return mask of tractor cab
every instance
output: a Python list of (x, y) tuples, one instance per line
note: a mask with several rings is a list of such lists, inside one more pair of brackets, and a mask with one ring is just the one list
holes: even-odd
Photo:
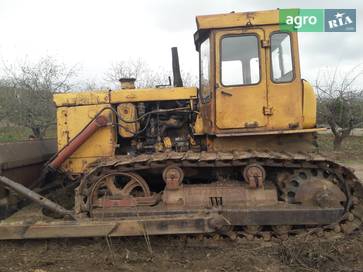
[[(304, 122), (304, 84), (301, 79), (298, 49), (298, 40), (297, 33), (291, 33), (280, 30), (278, 9), (270, 11), (221, 14), (217, 15), (197, 16), (197, 31), (195, 35), (195, 43), (200, 59), (200, 82), (199, 93), (200, 109), (203, 121), (203, 125), (205, 133), (220, 135), (231, 135), (255, 132), (263, 133), (267, 131), (296, 130), (315, 126), (314, 114), (306, 112), (309, 117)], [(308, 86), (312, 104), (315, 99), (310, 86)]]

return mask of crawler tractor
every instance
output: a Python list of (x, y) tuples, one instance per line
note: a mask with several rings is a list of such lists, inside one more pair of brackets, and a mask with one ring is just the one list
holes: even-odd
[(120, 236), (178, 234), (224, 235), (233, 238), (243, 234), (249, 239), (259, 235), (267, 239), (274, 235), (284, 238), (299, 231), (330, 230), (349, 232), (359, 227), (363, 213), (360, 203), (361, 185), (351, 170), (317, 153), (317, 133), (321, 130), (316, 125), (316, 97), (310, 84), (301, 78), (297, 33), (280, 31), (278, 10), (257, 12), (236, 13), (202, 16), (196, 17), (197, 27), (194, 39), (199, 56), (200, 75), (199, 88), (184, 88), (180, 75), (177, 51), (173, 49), (173, 86), (139, 89), (134, 86), (135, 79), (121, 78), (121, 89), (93, 92), (56, 93), (58, 153), (45, 165), (48, 172), (62, 173), (75, 188), (73, 209), (67, 209), (40, 195), (15, 184), (10, 179), (0, 178), (5, 185), (64, 217), (56, 219), (43, 215), (23, 222), (10, 217), (0, 224), (0, 239), (65, 237)]

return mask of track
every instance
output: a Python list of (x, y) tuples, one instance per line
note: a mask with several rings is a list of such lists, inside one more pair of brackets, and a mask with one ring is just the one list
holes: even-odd
[[(110, 175), (114, 172), (123, 173), (135, 173), (152, 170), (163, 169), (170, 165), (178, 166), (182, 168), (238, 168), (255, 163), (274, 169), (294, 171), (307, 171), (312, 174), (317, 170), (327, 176), (340, 187), (345, 194), (347, 199), (344, 209), (332, 210), (330, 215), (326, 213), (320, 213), (319, 209), (303, 211), (296, 209), (288, 210), (293, 207), (286, 207), (286, 218), (275, 212), (275, 207), (268, 209), (248, 209), (245, 214), (232, 209), (211, 209), (207, 212), (202, 209), (170, 209), (166, 214), (163, 206), (158, 205), (152, 209), (148, 207), (126, 208), (122, 211), (115, 209), (100, 209), (91, 216), (104, 218), (115, 217), (123, 220), (134, 219), (136, 214), (141, 221), (164, 216), (164, 219), (176, 218), (180, 215), (188, 215), (193, 216), (203, 214), (207, 214), (212, 217), (206, 218), (200, 228), (192, 228), (184, 232), (198, 233), (202, 236), (207, 233), (206, 237), (217, 239), (224, 237), (235, 239), (239, 236), (243, 236), (250, 240), (256, 237), (263, 237), (266, 241), (275, 236), (285, 239), (290, 235), (305, 233), (315, 233), (322, 236), (329, 231), (349, 233), (358, 228), (363, 218), (362, 194), (363, 190), (361, 184), (350, 168), (336, 163), (316, 153), (262, 152), (205, 152), (199, 153), (190, 151), (185, 153), (175, 152), (134, 156), (120, 156), (110, 160), (97, 162), (83, 178), (77, 191), (76, 199), (76, 211), (83, 215), (91, 210), (90, 203), (88, 195), (94, 183), (105, 175)], [(218, 214), (223, 214), (220, 224), (224, 225), (228, 222), (234, 221), (233, 226), (218, 228), (211, 226), (210, 219)], [(182, 233), (180, 225), (174, 223), (169, 227), (165, 234)], [(157, 224), (162, 224), (162, 220), (151, 228), (155, 228), (149, 234), (164, 234), (159, 228)], [(248, 218), (252, 214), (253, 220), (243, 220), (240, 218)], [(332, 224), (331, 221), (335, 215), (336, 220)], [(243, 228), (234, 226), (243, 224)]]
[[(119, 156), (109, 160), (97, 161), (82, 178), (78, 187), (75, 191), (75, 220), (56, 219), (45, 216), (40, 208), (33, 206), (29, 206), (10, 217), (0, 222), (0, 239), (24, 239), (47, 238), (80, 237), (102, 237), (167, 235), (180, 235), (189, 239), (213, 241), (227, 238), (235, 240), (244, 237), (249, 240), (257, 238), (268, 241), (274, 237), (285, 240), (292, 236), (313, 234), (322, 237), (338, 233), (350, 233), (360, 227), (363, 218), (362, 191), (362, 185), (350, 169), (329, 160), (317, 154), (269, 152), (246, 152), (218, 153), (206, 152), (198, 153), (192, 152), (178, 153), (174, 152), (149, 155), (145, 154), (137, 156)], [(150, 206), (148, 201), (142, 205), (130, 206), (111, 208), (92, 209), (90, 194), (96, 183), (104, 177), (119, 173), (126, 174), (138, 180), (138, 173), (152, 171), (160, 172), (168, 166), (177, 165), (183, 168), (201, 168), (208, 169), (213, 168), (224, 169), (239, 168), (252, 163), (257, 163), (267, 168), (277, 170), (288, 170), (292, 173), (303, 171), (307, 173), (324, 173), (328, 179), (339, 186), (346, 196), (345, 206), (322, 209), (312, 207), (308, 209), (293, 204), (285, 203), (276, 206), (248, 207), (219, 206), (207, 208), (197, 207), (166, 207), (160, 202)], [(133, 188), (135, 180), (130, 184), (128, 188)], [(152, 196), (150, 191), (148, 197)]]

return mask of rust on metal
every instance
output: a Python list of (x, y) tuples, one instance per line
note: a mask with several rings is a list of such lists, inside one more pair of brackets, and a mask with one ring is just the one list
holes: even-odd
[(135, 84), (136, 78), (120, 78), (119, 81), (121, 84), (121, 89), (135, 89)]
[(340, 190), (338, 186), (329, 181), (325, 179), (312, 178), (302, 184), (296, 192), (295, 199), (298, 203), (317, 205), (322, 208), (331, 207), (335, 207), (339, 206), (346, 201), (346, 197), (342, 191)]
[(159, 195), (158, 194), (154, 194), (150, 196), (138, 197), (129, 197), (121, 199), (100, 198), (100, 199), (95, 200), (93, 204), (94, 207), (104, 208), (121, 207), (126, 207), (147, 206), (151, 206), (157, 203), (159, 199)]
[[(307, 170), (302, 171), (318, 177), (321, 175), (319, 171), (315, 173), (317, 166), (328, 167), (330, 173), (343, 173), (350, 183), (357, 181), (353, 173), (348, 169), (333, 162), (327, 162), (325, 158), (310, 156), (308, 154), (252, 152), (242, 152), (201, 154), (190, 152), (176, 154), (171, 152), (158, 157), (158, 164), (155, 164), (153, 155), (144, 154), (129, 160), (128, 156), (120, 156), (109, 161), (105, 160), (89, 173), (98, 173), (95, 177), (87, 174), (77, 191), (82, 194), (94, 187), (93, 195), (98, 203), (92, 207), (91, 212), (92, 218), (84, 217), (83, 211), (77, 216), (77, 222), (69, 222), (54, 220), (47, 222), (40, 221), (33, 223), (17, 222), (5, 220), (0, 223), (0, 239), (24, 239), (62, 237), (120, 236), (145, 235), (145, 230), (148, 235), (171, 234), (183, 234), (212, 233), (223, 230), (227, 226), (267, 226), (320, 225), (331, 224), (341, 219), (345, 212), (343, 205), (332, 205), (323, 209), (319, 206), (290, 204), (282, 203), (278, 199), (275, 188), (269, 188), (265, 183), (265, 187), (257, 190), (249, 188), (248, 184), (244, 184), (239, 181), (234, 182), (228, 181), (226, 185), (222, 182), (194, 185), (182, 184), (179, 188), (171, 190), (164, 190), (162, 199), (154, 198), (148, 186), (144, 184), (142, 177), (133, 172), (141, 168), (138, 161), (142, 161), (142, 169), (159, 168), (161, 172), (171, 165), (171, 158), (179, 157), (178, 163), (172, 160), (174, 166), (181, 168), (186, 163), (198, 168), (206, 168), (206, 158), (216, 168), (219, 160), (223, 160), (224, 167), (238, 167), (252, 165), (252, 161), (258, 160), (261, 167), (280, 167), (285, 170), (289, 168), (294, 169), (300, 169), (303, 164)], [(288, 176), (289, 180), (296, 179), (296, 176), (304, 176), (298, 171)], [(281, 237), (285, 235), (283, 228), (276, 227), (276, 231)], [(139, 198), (145, 200), (144, 204), (134, 202)], [(97, 169), (103, 169), (105, 175), (99, 175)], [(256, 234), (248, 234), (252, 240), (254, 235), (258, 235), (258, 230)], [(280, 177), (283, 182), (287, 178)], [(323, 199), (319, 193), (318, 199)], [(122, 175), (126, 177), (114, 178)]]
[[(39, 184), (39, 179), (43, 165), (56, 151), (56, 139), (45, 139), (43, 140), (34, 140), (14, 142), (4, 143), (0, 143), (0, 176), (4, 176), (29, 188), (36, 188)], [(19, 198), (13, 194), (10, 194), (9, 190), (0, 185), (0, 218), (6, 217), (15, 210), (19, 202)]]
[(311, 129), (302, 129), (286, 130), (282, 130), (262, 131), (251, 132), (235, 133), (222, 133), (215, 135), (218, 137), (231, 137), (248, 136), (267, 135), (273, 135), (292, 134), (310, 133), (326, 131), (328, 129), (324, 128), (313, 128)]
[(243, 171), (243, 176), (245, 180), (249, 184), (250, 188), (261, 188), (264, 186), (264, 182), (266, 177), (266, 173), (265, 169), (261, 165), (254, 163), (255, 164), (250, 164), (245, 167)]
[[(163, 206), (152, 209), (145, 207), (118, 209), (117, 210), (111, 209), (104, 211), (100, 210), (96, 212), (94, 219), (80, 219), (76, 221), (52, 220), (47, 219), (47, 221), (37, 220), (25, 220), (21, 221), (10, 218), (0, 223), (0, 240), (19, 239), (59, 238), (76, 237), (100, 237), (133, 236), (152, 235), (213, 233), (222, 229), (226, 226), (236, 225), (255, 226), (248, 228), (249, 232), (258, 232), (259, 226), (267, 224), (274, 226), (294, 224), (298, 225), (307, 223), (318, 224), (328, 224), (339, 219), (344, 212), (343, 208), (327, 208), (329, 209), (296, 207), (296, 205), (277, 205), (269, 207), (253, 207), (245, 209), (231, 208), (217, 209), (203, 209), (199, 208), (177, 209), (170, 208), (166, 210)], [(137, 210), (137, 216), (134, 215)], [(275, 229), (281, 231), (281, 228)]]
[(39, 176), (42, 166), (52, 155), (56, 153), (56, 139), (46, 139), (44, 140), (34, 140), (14, 142), (4, 143), (0, 143), (0, 174), (9, 178), (28, 187), (32, 187), (36, 186), (35, 182)]
[(94, 183), (90, 191), (90, 194), (88, 206), (93, 210), (97, 208), (125, 207), (148, 206), (156, 204), (159, 198), (158, 194), (151, 193), (148, 185), (144, 179), (139, 175), (134, 173), (111, 172), (98, 178)]
[[(74, 187), (69, 186), (74, 192), (74, 210), (70, 211), (0, 174), (0, 183), (32, 201), (57, 213), (73, 217), (74, 222), (53, 219), (41, 212), (35, 217), (26, 212), (31, 205), (0, 222), (0, 239), (145, 235), (178, 234), (198, 234), (198, 239), (207, 233), (215, 237), (226, 236), (235, 239), (242, 233), (249, 241), (258, 236), (270, 241), (272, 235), (284, 240), (294, 231), (308, 231), (312, 226), (319, 237), (328, 229), (350, 233), (362, 223), (363, 187), (351, 170), (316, 154), (316, 133), (324, 129), (316, 128), (316, 99), (312, 86), (301, 80), (297, 36), (294, 32), (277, 39), (276, 47), (288, 39), (294, 54), (287, 56), (293, 67), (291, 74), (280, 73), (276, 78), (269, 78), (271, 67), (262, 58), (259, 76), (261, 80), (254, 80), (249, 72), (250, 61), (244, 62), (242, 84), (230, 85), (223, 80), (222, 63), (237, 58), (227, 53), (230, 48), (221, 41), (226, 37), (249, 33), (262, 38), (252, 46), (262, 52), (273, 51), (273, 33), (278, 30), (278, 11), (223, 14), (197, 17), (198, 30), (195, 36), (197, 51), (201, 54), (200, 67), (209, 69), (201, 73), (200, 96), (195, 88), (183, 88), (180, 71), (177, 49), (172, 47), (174, 86), (161, 85), (157, 88), (135, 89), (135, 79), (121, 78), (121, 90), (56, 95), (58, 144), (60, 150), (50, 161), (42, 176), (46, 176), (47, 171), (62, 168)], [(253, 50), (246, 50), (244, 59), (255, 58)], [(65, 198), (62, 204), (67, 207), (72, 202)], [(258, 28), (244, 27), (258, 24)]]
[(180, 167), (172, 165), (169, 165), (169, 166), (165, 168), (162, 175), (163, 179), (166, 184), (166, 189), (171, 190), (175, 190), (179, 188), (182, 183), (184, 177), (184, 173), (182, 169)]
[(34, 223), (18, 222), (0, 224), (0, 240), (30, 239), (51, 238), (100, 237), (111, 237), (130, 236), (153, 235), (178, 234), (196, 234), (211, 233), (215, 231), (215, 228), (209, 224), (211, 216), (185, 216), (161, 218), (149, 218), (142, 220), (134, 218), (119, 220), (95, 220), (89, 221), (85, 220), (81, 222), (77, 221), (71, 222), (56, 220), (49, 222), (39, 221)]
[(219, 207), (238, 206), (243, 207), (260, 205), (265, 206), (276, 204), (278, 200), (276, 191), (274, 188), (261, 190), (256, 190), (250, 189), (238, 183), (225, 185), (216, 183), (205, 185), (185, 185), (176, 190), (165, 190), (163, 194), (163, 201), (166, 205), (170, 206), (200, 207)]

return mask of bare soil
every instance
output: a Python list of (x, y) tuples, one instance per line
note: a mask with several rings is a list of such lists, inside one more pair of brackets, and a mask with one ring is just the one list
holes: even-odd
[(347, 161), (349, 162), (344, 162), (344, 164), (354, 169), (356, 175), (362, 182), (363, 180), (363, 162), (361, 163), (357, 162), (353, 162)]
[(184, 241), (176, 237), (150, 237), (150, 247), (143, 237), (122, 238), (110, 240), (102, 239), (80, 239), (24, 241), (6, 241), (0, 243), (0, 271), (48, 272), (59, 271), (179, 271), (363, 271), (363, 233), (357, 232), (349, 236), (321, 241), (316, 237), (296, 237), (284, 242), (280, 241), (266, 242), (258, 240), (253, 242), (242, 239), (235, 241), (224, 240), (220, 241), (191, 239)]

